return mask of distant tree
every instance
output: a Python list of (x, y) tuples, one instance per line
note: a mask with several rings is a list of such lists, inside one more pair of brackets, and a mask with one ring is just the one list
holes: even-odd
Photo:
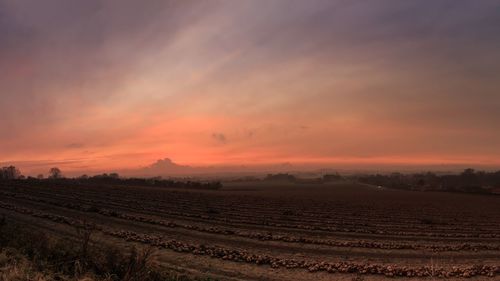
[(115, 179), (119, 179), (119, 174), (117, 173), (111, 173), (110, 172), (109, 177)]
[(49, 170), (49, 178), (54, 179), (58, 179), (62, 177), (62, 173), (60, 169), (56, 167), (54, 167)]
[(39, 174), (37, 177), (37, 179), (44, 179), (44, 175), (43, 174)]
[(475, 170), (471, 168), (468, 168), (464, 170), (461, 174), (463, 176), (470, 176), (475, 174)]
[(9, 180), (15, 179), (19, 179), (21, 177), (21, 173), (19, 169), (14, 166), (10, 166), (6, 167), (3, 167), (1, 170), (0, 175), (0, 179)]
[(467, 169), (466, 169), (460, 174), (461, 182), (462, 185), (470, 186), (474, 185), (478, 185), (479, 183), (478, 179), (478, 175), (474, 169), (469, 168)]
[(85, 180), (89, 179), (89, 176), (85, 174), (81, 175), (78, 179)]

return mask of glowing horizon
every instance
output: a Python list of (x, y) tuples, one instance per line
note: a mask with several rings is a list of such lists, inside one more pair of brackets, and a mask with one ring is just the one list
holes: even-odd
[(24, 170), (35, 173), (55, 164), (64, 170), (77, 172), (133, 169), (150, 165), (159, 159), (170, 158), (183, 165), (210, 166), (267, 165), (281, 163), (318, 166), (335, 164), (406, 165), (474, 164), (500, 167), (500, 94), (500, 36), (500, 4), (496, 1), (401, 1), (383, 0), (360, 2), (330, 1), (153, 1), (146, 3), (131, 1), (28, 1), (0, 0), (0, 83), (1, 89), (0, 164), (16, 163)]

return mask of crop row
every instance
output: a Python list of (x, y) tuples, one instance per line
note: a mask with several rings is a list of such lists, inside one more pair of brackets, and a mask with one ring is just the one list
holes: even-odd
[[(344, 214), (334, 212), (336, 219), (321, 219), (322, 216), (331, 216), (325, 213), (317, 213), (315, 218), (304, 218), (300, 215), (284, 215), (287, 211), (273, 210), (267, 210), (259, 216), (247, 210), (248, 205), (244, 207), (244, 212), (234, 208), (233, 196), (223, 204), (212, 204), (217, 206), (212, 213), (210, 208), (197, 206), (205, 202), (200, 199), (206, 196), (210, 202), (218, 197), (184, 192), (162, 191), (162, 195), (167, 194), (169, 201), (149, 207), (150, 203), (160, 199), (148, 196), (145, 200), (124, 200), (120, 198), (106, 198), (106, 201), (92, 200), (101, 204), (121, 206), (121, 208), (133, 208), (152, 212), (156, 215), (160, 212), (170, 215), (187, 217), (233, 224), (249, 224), (254, 225), (312, 230), (367, 234), (397, 235), (404, 236), (442, 237), (457, 238), (499, 238), (498, 225), (493, 223), (494, 219), (489, 219), (480, 224), (487, 224), (486, 228), (478, 223), (466, 223), (449, 219), (440, 220), (437, 225), (432, 221), (422, 224), (422, 217), (402, 221), (399, 217), (403, 210), (397, 212), (390, 216), (373, 215), (373, 210), (363, 215), (356, 215), (359, 211), (352, 214), (352, 209), (347, 208)], [(84, 193), (95, 193), (100, 199), (122, 189), (113, 188), (102, 191), (96, 191), (79, 188)], [(52, 197), (57, 196), (58, 191), (50, 190)], [(127, 192), (121, 192), (120, 197), (127, 198)], [(143, 190), (138, 188), (134, 192), (134, 196), (141, 194), (138, 190)], [(22, 189), (39, 191), (44, 189), (24, 188)], [(221, 215), (220, 210), (230, 209)], [(78, 196), (76, 200), (81, 201), (83, 196)], [(421, 224), (414, 224), (418, 219)], [(190, 201), (184, 205), (183, 201)], [(265, 209), (263, 205), (258, 208)], [(192, 197), (192, 201), (186, 200)]]
[[(361, 226), (348, 228), (346, 227), (324, 226), (305, 224), (293, 224), (288, 222), (276, 221), (257, 221), (245, 220), (244, 224), (262, 225), (285, 228), (294, 228), (308, 230), (319, 230), (333, 232), (347, 232), (371, 234), (387, 234), (405, 236), (419, 236), (442, 237), (450, 237), (454, 238), (459, 237), (466, 238), (470, 237), (493, 238), (500, 237), (500, 234), (495, 232), (487, 233), (476, 233), (450, 232), (441, 230), (441, 232), (401, 231), (384, 231), (379, 228), (368, 228)], [(93, 206), (92, 207), (82, 206), (76, 203), (71, 203), (66, 200), (63, 202), (45, 199), (27, 195), (15, 193), (1, 192), (2, 195), (32, 200), (63, 207), (77, 209), (85, 211), (99, 209)], [(237, 224), (243, 221), (237, 220), (225, 218), (213, 217), (208, 215), (187, 213), (175, 211), (165, 211), (158, 208), (151, 208), (143, 207), (140, 209), (156, 213), (162, 211), (169, 215), (195, 218), (213, 221), (220, 221), (224, 223), (232, 223)], [(468, 243), (461, 246), (452, 248), (432, 247), (426, 248), (437, 251), (468, 250), (474, 250)], [(106, 203), (93, 200), (84, 200), (81, 198), (73, 198), (73, 200), (81, 202), (86, 201), (94, 206), (95, 203), (102, 204)], [(389, 249), (408, 249), (408, 247), (379, 246), (374, 245), (376, 248)], [(279, 237), (278, 240), (289, 242), (301, 242), (300, 239), (290, 239)], [(276, 240), (268, 235), (259, 235), (263, 238), (260, 240)], [(318, 244), (330, 244), (322, 241), (308, 241), (309, 243)], [(342, 244), (333, 242), (332, 246), (343, 246)], [(248, 238), (254, 238), (259, 236), (252, 235)], [(105, 205), (113, 205), (111, 201)], [(247, 233), (242, 236), (249, 236)], [(114, 210), (110, 214), (116, 213)], [(227, 234), (222, 232), (221, 234)], [(488, 249), (483, 247), (482, 249)], [(432, 230), (437, 231), (437, 229)]]
[[(163, 190), (154, 194), (144, 194), (143, 188), (129, 189), (121, 190), (124, 188), (108, 188), (104, 191), (89, 187), (81, 188), (64, 189), (50, 190), (52, 196), (61, 191), (74, 193), (79, 192), (81, 197), (85, 194), (91, 194), (102, 198), (103, 194), (113, 201), (116, 199), (130, 198), (129, 203), (143, 204), (147, 203), (158, 202), (154, 207), (161, 206), (168, 207), (174, 201), (176, 209), (188, 209), (192, 211), (204, 211), (204, 206), (214, 205), (218, 210), (231, 212), (234, 208), (234, 206), (238, 206), (247, 213), (251, 213), (253, 217), (257, 216), (268, 217), (274, 214), (279, 215), (291, 205), (274, 199), (258, 200), (255, 198), (240, 198), (240, 196), (225, 196), (210, 194), (200, 194), (188, 192), (169, 191)], [(414, 217), (415, 213), (411, 210), (398, 208), (393, 210), (391, 206), (386, 206), (382, 209), (367, 205), (361, 205), (343, 204), (339, 202), (323, 206), (319, 202), (305, 206), (299, 207), (298, 202), (293, 202), (294, 213), (299, 217), (305, 217), (312, 222), (316, 221), (323, 223), (329, 219), (349, 217), (344, 222), (348, 224), (357, 220), (361, 221), (372, 218), (377, 222), (385, 223), (390, 222), (394, 223), (396, 220), (405, 219), (404, 224), (412, 224), (412, 227), (416, 227), (421, 221), (421, 217)], [(469, 222), (474, 225), (478, 223), (479, 219), (486, 219), (480, 222), (493, 227), (492, 220), (480, 215), (478, 219), (474, 219)], [(457, 215), (461, 210), (452, 210), (453, 217), (458, 217), (462, 223), (465, 217)], [(442, 210), (436, 210), (430, 213), (438, 213), (442, 216), (447, 217)], [(453, 220), (448, 221), (444, 220), (438, 224), (451, 224)], [(419, 210), (419, 214), (425, 215), (424, 211), (431, 207), (427, 206), (425, 210)], [(42, 190), (31, 187), (23, 187), (23, 189), (38, 190)], [(295, 219), (291, 215), (280, 219)], [(392, 212), (390, 219), (387, 215), (387, 212)], [(273, 213), (276, 210), (281, 210), (281, 212)], [(356, 212), (353, 212), (353, 207), (355, 207)]]
[[(346, 273), (373, 274), (389, 276), (424, 277), (471, 277), (479, 275), (493, 277), (500, 273), (500, 267), (496, 266), (480, 265), (476, 265), (447, 268), (441, 267), (436, 268), (432, 266), (410, 267), (395, 265), (386, 265), (365, 263), (343, 262), (321, 262), (282, 258), (265, 255), (253, 254), (246, 251), (215, 246), (208, 246), (201, 244), (192, 244), (178, 241), (172, 239), (166, 240), (159, 236), (140, 234), (131, 231), (115, 230), (96, 225), (96, 230), (100, 230), (105, 234), (131, 241), (143, 243), (165, 249), (169, 249), (177, 252), (208, 256), (214, 258), (236, 262), (242, 262), (260, 265), (268, 265), (274, 268), (284, 267), (289, 269), (296, 268), (305, 269), (311, 272), (325, 271), (329, 273)], [(30, 215), (34, 217), (47, 219), (57, 223), (72, 225), (79, 225), (78, 221), (66, 217), (39, 212), (9, 204), (0, 201), (0, 208), (11, 210), (26, 215)]]
[(302, 269), (306, 269), (311, 272), (325, 271), (329, 273), (346, 273), (373, 274), (389, 276), (424, 277), (438, 277), (442, 278), (459, 277), (471, 277), (480, 275), (493, 277), (500, 273), (500, 267), (496, 266), (481, 265), (477, 265), (447, 268), (442, 267), (424, 266), (415, 268), (393, 264), (387, 265), (365, 263), (343, 262), (321, 262), (282, 258), (265, 255), (252, 254), (246, 251), (226, 249), (222, 247), (190, 244), (184, 243), (174, 240), (165, 240), (161, 237), (144, 234), (139, 234), (129, 231), (106, 231), (107, 234), (125, 239), (128, 241), (133, 241), (173, 250), (177, 252), (189, 253), (197, 255), (205, 255), (215, 258), (237, 262), (242, 262), (251, 263), (259, 265), (268, 265), (274, 268), (284, 267), (290, 269), (298, 268)]
[(478, 251), (485, 250), (500, 251), (500, 245), (484, 244), (475, 244), (463, 243), (451, 245), (444, 245), (397, 243), (383, 243), (363, 240), (353, 241), (343, 241), (324, 239), (318, 239), (278, 234), (242, 231), (215, 227), (206, 227), (179, 223), (172, 221), (168, 221), (151, 218), (123, 213), (112, 210), (98, 208), (93, 206), (85, 206), (78, 204), (55, 201), (23, 195), (17, 195), (16, 198), (20, 198), (51, 205), (75, 210), (85, 212), (96, 213), (105, 216), (112, 217), (171, 228), (179, 228), (214, 234), (235, 236), (263, 241), (277, 241), (291, 243), (297, 243), (321, 245), (325, 245), (335, 247), (340, 247), (378, 249), (392, 249), (430, 250), (435, 252), (452, 251)]

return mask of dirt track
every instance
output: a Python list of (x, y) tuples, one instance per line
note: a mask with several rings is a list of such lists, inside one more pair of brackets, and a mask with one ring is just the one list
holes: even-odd
[(480, 279), (493, 280), (500, 275), (500, 197), (442, 193), (428, 193), (382, 190), (368, 186), (344, 183), (325, 185), (303, 185), (248, 183), (233, 183), (218, 191), (189, 191), (144, 187), (126, 187), (92, 186), (47, 188), (22, 185), (0, 187), (0, 211), (21, 222), (32, 224), (63, 236), (72, 234), (71, 224), (81, 219), (93, 222), (100, 228), (99, 239), (125, 244), (134, 243), (159, 247), (158, 258), (165, 267), (193, 274), (207, 274), (232, 280), (347, 280), (361, 273), (366, 280), (377, 279), (388, 276), (403, 276), (409, 279), (432, 278), (438, 276), (452, 278), (472, 276)]

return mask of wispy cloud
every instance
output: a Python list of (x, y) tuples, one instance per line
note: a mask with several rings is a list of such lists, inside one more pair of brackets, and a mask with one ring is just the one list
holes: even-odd
[[(318, 161), (337, 158), (416, 159), (475, 159), (479, 161), (492, 161), (500, 156), (500, 134), (496, 128), (500, 121), (500, 80), (496, 79), (500, 71), (500, 3), (496, 1), (408, 1), (386, 0), (364, 1), (179, 1), (65, 1), (61, 0), (35, 1), (0, 0), (0, 86), (2, 90), (0, 106), (0, 161), (68, 159), (93, 158), (81, 164), (90, 167), (129, 167), (153, 162), (161, 155), (168, 155), (182, 163), (265, 162), (266, 158), (278, 161)], [(126, 160), (132, 151), (137, 156)]]
[(227, 139), (225, 135), (221, 133), (213, 133), (212, 136), (212, 138), (216, 140), (218, 143), (225, 144), (227, 141)]
[(81, 143), (71, 143), (67, 145), (66, 144), (66, 148), (75, 149), (83, 148), (85, 145)]

